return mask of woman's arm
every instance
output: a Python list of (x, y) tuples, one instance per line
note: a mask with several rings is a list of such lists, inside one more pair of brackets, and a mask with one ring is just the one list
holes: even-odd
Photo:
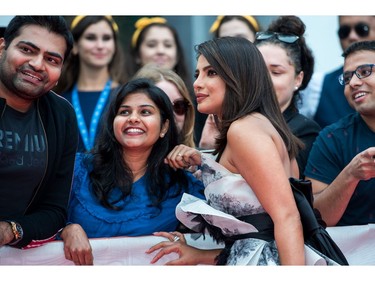
[(233, 123), (228, 131), (228, 143), (220, 162), (234, 172), (241, 174), (253, 190), (264, 209), (271, 217), (274, 223), (275, 238), (279, 253), (282, 265), (301, 265), (305, 264), (304, 253), (304, 242), (302, 225), (300, 219), (299, 214), (289, 182), (289, 178), (293, 173), (293, 168), (287, 152), (284, 143), (279, 135), (267, 119), (259, 115), (255, 116), (249, 116)]

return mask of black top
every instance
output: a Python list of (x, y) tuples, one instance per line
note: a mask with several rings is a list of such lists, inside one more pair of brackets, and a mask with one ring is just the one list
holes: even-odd
[(46, 135), (34, 103), (33, 106), (26, 112), (20, 112), (7, 105), (2, 113), (0, 125), (0, 135), (4, 136), (1, 141), (0, 150), (1, 159), (0, 164), (0, 212), (1, 216), (11, 216), (17, 214), (22, 214), (30, 202), (34, 191), (41, 181), (46, 170), (47, 156)]
[(284, 118), (292, 132), (295, 136), (302, 140), (305, 145), (305, 148), (299, 152), (296, 159), (298, 164), (300, 175), (300, 179), (304, 179), (304, 173), (305, 167), (307, 163), (308, 157), (312, 146), (321, 129), (319, 125), (314, 121), (301, 114), (300, 114), (298, 110), (294, 110), (290, 105), (283, 113)]

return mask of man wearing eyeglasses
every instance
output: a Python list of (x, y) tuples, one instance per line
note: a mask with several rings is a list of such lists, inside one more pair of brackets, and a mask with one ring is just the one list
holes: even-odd
[[(337, 78), (343, 71), (342, 66), (333, 71), (323, 75), (318, 73), (314, 75), (311, 82), (306, 90), (302, 93), (304, 102), (300, 110), (300, 112), (308, 117), (312, 118), (323, 128), (328, 125), (349, 114), (354, 112), (353, 108), (348, 103), (343, 95), (344, 87), (339, 83)], [(375, 40), (375, 16), (339, 16), (339, 28), (337, 33), (340, 40), (340, 43), (343, 51), (350, 45), (355, 42), (370, 40)]]
[(311, 180), (314, 194), (314, 207), (320, 210), (323, 218), (328, 226), (361, 225), (375, 223), (375, 41), (363, 41), (354, 43), (347, 48), (342, 56), (345, 58), (343, 72), (338, 79), (343, 86), (345, 97), (348, 103), (355, 111), (323, 129), (317, 138), (310, 152), (308, 161), (305, 171), (306, 179)]

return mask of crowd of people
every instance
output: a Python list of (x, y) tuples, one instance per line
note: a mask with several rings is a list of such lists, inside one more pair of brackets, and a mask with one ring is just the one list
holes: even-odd
[[(68, 22), (63, 16), (16, 16), (9, 22), (0, 41), (0, 245), (23, 249), (36, 247), (53, 240), (63, 240), (65, 257), (78, 265), (95, 265), (90, 238), (152, 235), (161, 236), (166, 240), (146, 250), (154, 263), (165, 255), (175, 252), (179, 257), (167, 263), (175, 265), (216, 264), (229, 265), (306, 265), (322, 259), (326, 265), (348, 265), (345, 257), (324, 227), (375, 224), (375, 194), (371, 188), (375, 181), (375, 103), (372, 99), (375, 92), (375, 16), (339, 16), (338, 34), (343, 51), (344, 65), (330, 74), (314, 73), (315, 56), (305, 40), (305, 23), (298, 16), (280, 16), (263, 28), (254, 16), (217, 16), (210, 29), (212, 38), (191, 47), (197, 52), (193, 80), (190, 76), (180, 36), (174, 27), (163, 17), (141, 17), (135, 23), (128, 48), (122, 47), (120, 27), (112, 16), (78, 16)], [(204, 233), (225, 244), (224, 249), (204, 250), (189, 246), (184, 237), (187, 232)]]

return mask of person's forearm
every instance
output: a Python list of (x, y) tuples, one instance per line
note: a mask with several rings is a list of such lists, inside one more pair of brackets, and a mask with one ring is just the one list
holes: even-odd
[(278, 227), (275, 223), (275, 238), (279, 254), (281, 265), (305, 265), (304, 242), (302, 226), (300, 222), (297, 223), (293, 222), (285, 221), (284, 223), (280, 223)]
[(318, 209), (320, 212), (324, 221), (326, 222), (327, 226), (335, 226), (341, 218), (355, 190), (359, 180), (351, 176), (346, 167), (336, 178), (330, 185), (321, 192), (317, 194), (314, 194), (314, 207)]
[(84, 231), (80, 225), (75, 223), (70, 223), (65, 226), (61, 232), (60, 236), (62, 240), (64, 240), (68, 237), (67, 236), (77, 235), (77, 233), (81, 233), (84, 232)]

